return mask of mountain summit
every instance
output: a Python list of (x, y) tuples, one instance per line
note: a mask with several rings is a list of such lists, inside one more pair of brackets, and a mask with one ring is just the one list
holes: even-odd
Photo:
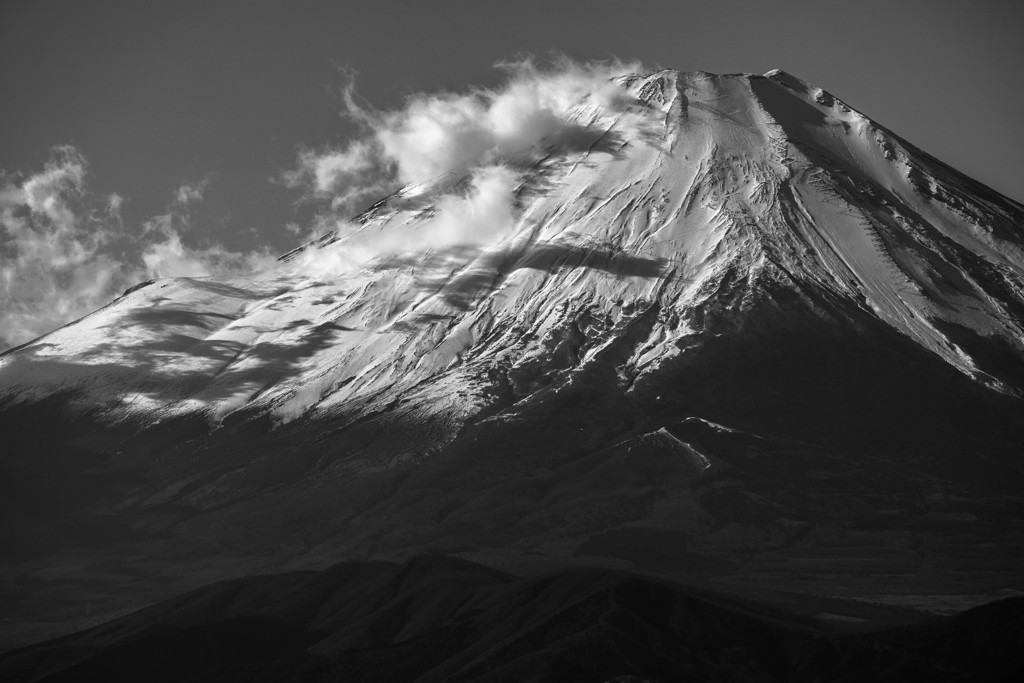
[(1024, 207), (937, 161), (829, 93), (778, 70), (761, 76), (662, 71), (618, 78), (612, 91), (570, 106), (539, 144), (505, 149), (499, 163), (402, 187), (341, 228), (282, 257), (276, 268), (248, 279), (183, 278), (144, 283), (93, 314), (0, 356), (0, 418), (8, 445), (1, 461), (8, 610), (24, 623), (80, 615), (85, 594), (100, 611), (131, 607), (206, 581), (258, 570), (323, 567), (344, 559), (401, 559), (419, 552), (446, 552), (518, 573), (573, 564), (598, 564), (683, 577), (733, 591), (852, 596), (953, 610), (1021, 585), (1024, 463)]

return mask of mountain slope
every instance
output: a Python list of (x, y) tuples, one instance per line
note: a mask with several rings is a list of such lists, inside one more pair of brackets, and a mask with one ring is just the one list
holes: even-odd
[[(821, 613), (814, 619), (665, 582), (609, 570), (574, 569), (524, 581), (465, 561), (420, 556), (402, 564), (346, 562), (319, 572), (296, 572), (217, 583), (85, 632), (0, 656), (0, 674), (44, 681), (259, 680), (463, 681), (529, 680), (678, 680), (687, 676), (705, 680), (925, 680), (1017, 680), (1023, 603), (1019, 597), (943, 619), (861, 605), (860, 618)], [(863, 618), (888, 620), (887, 628)], [(830, 605), (858, 609), (834, 600)]]
[(244, 570), (323, 566), (340, 558), (394, 557), (424, 550), (450, 552), (521, 570), (563, 562), (607, 564), (705, 579), (737, 591), (772, 589), (831, 594), (924, 594), (938, 610), (1020, 584), (1024, 422), (1024, 208), (948, 168), (835, 98), (780, 71), (761, 76), (665, 72), (619, 79), (632, 104), (619, 111), (586, 100), (564, 114), (575, 132), (517, 162), (511, 213), (469, 239), (430, 242), (453, 198), (482, 196), (479, 178), (446, 177), (402, 189), (359, 216), (356, 230), (334, 233), (283, 257), (277, 269), (250, 280), (175, 279), (143, 285), (90, 316), (0, 356), (0, 418), (14, 448), (4, 458), (6, 579), (12, 612), (19, 621), (72, 614), (85, 595), (111, 610)]

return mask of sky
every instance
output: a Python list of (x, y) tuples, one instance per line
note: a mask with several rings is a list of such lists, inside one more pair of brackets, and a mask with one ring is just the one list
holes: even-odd
[(0, 243), (0, 348), (19, 342), (108, 302), (111, 290), (134, 278), (248, 268), (291, 248), (310, 231), (324, 201), (301, 182), (304, 162), (359, 136), (360, 122), (354, 111), (391, 111), (419, 94), (494, 86), (508, 75), (494, 65), (532, 55), (542, 60), (559, 54), (581, 62), (616, 59), (652, 68), (761, 73), (778, 67), (828, 90), (917, 146), (1012, 198), (1024, 201), (1024, 126), (1020, 125), (1024, 52), (1019, 36), (1024, 10), (1018, 1), (748, 2), (737, 0), (652, 2), (462, 1), (421, 2), (211, 1), (152, 2), (5, 0), (0, 6), (0, 216), (6, 236)]

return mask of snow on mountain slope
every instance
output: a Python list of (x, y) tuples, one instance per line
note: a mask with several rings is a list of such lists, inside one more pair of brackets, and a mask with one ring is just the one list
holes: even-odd
[[(978, 197), (977, 185), (939, 164), (828, 94), (778, 70), (764, 77), (665, 72), (620, 81), (638, 99), (629, 128), (591, 104), (566, 113), (592, 135), (581, 150), (552, 149), (521, 174), (511, 222), (486, 242), (403, 251), (445, 193), (434, 188), (394, 196), (363, 216), (363, 230), (295, 252), (261, 280), (218, 283), (193, 279), (164, 281), (133, 291), (101, 311), (5, 355), (0, 366), (4, 397), (30, 401), (56, 391), (77, 391), (81, 406), (100, 407), (115, 421), (200, 412), (215, 422), (236, 410), (267, 411), (282, 422), (358, 403), (370, 411), (432, 385), (438, 396), (418, 408), (449, 413), (454, 419), (480, 411), (489, 401), (488, 369), (507, 366), (511, 377), (566, 374), (590, 363), (646, 315), (656, 317), (619, 370), (632, 379), (653, 371), (700, 332), (699, 318), (717, 307), (724, 287), (744, 289), (733, 305), (740, 307), (768, 283), (852, 300), (921, 346), (975, 379), (1009, 393), (1020, 393), (1019, 376), (1004, 376), (971, 353), (971, 340), (997, 340), (1019, 358), (1024, 351), (1024, 257), (1020, 205), (1000, 197)], [(367, 263), (346, 264), (346, 250), (370, 240), (394, 246)], [(308, 277), (310, 261), (340, 264)]]
[(108, 610), (165, 597), (171, 590), (247, 571), (322, 566), (343, 558), (402, 557), (414, 552), (455, 552), (493, 564), (523, 568), (591, 562), (714, 580), (825, 594), (920, 591), (974, 594), (1020, 584), (1024, 416), (1024, 208), (949, 168), (823, 91), (777, 70), (764, 76), (663, 72), (617, 79), (631, 105), (617, 108), (587, 97), (563, 113), (570, 132), (495, 165), (403, 187), (339, 229), (282, 257), (273, 270), (225, 282), (185, 277), (142, 285), (94, 314), (0, 356), (0, 425), (9, 439), (1, 474), (1, 538), (16, 559), (0, 568), (32, 619), (63, 604), (81, 581)]

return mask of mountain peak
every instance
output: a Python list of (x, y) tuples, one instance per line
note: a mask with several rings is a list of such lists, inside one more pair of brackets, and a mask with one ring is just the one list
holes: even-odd
[[(224, 292), (215, 307), (228, 323), (214, 326), (204, 318), (186, 326), (190, 341), (242, 349), (228, 367), (244, 369), (250, 398), (223, 384), (241, 380), (223, 368), (221, 354), (195, 356), (190, 346), (168, 347), (168, 367), (202, 368), (211, 386), (183, 389), (175, 410), (209, 410), (217, 419), (243, 406), (288, 415), (347, 401), (360, 389), (380, 391), (391, 382), (391, 373), (368, 375), (335, 360), (342, 347), (359, 360), (394, 352), (396, 367), (416, 366), (429, 377), (484, 350), (478, 344), (506, 323), (507, 307), (569, 305), (568, 296), (655, 300), (688, 318), (712, 303), (708, 287), (724, 278), (743, 277), (754, 288), (754, 273), (774, 272), (778, 286), (844, 297), (969, 376), (1006, 392), (1019, 393), (1009, 375), (971, 353), (960, 329), (1022, 349), (1020, 322), (1005, 313), (1020, 305), (1018, 284), (1024, 265), (1016, 205), (976, 200), (964, 191), (968, 185), (832, 97), (779, 70), (768, 72), (768, 81), (724, 78), (705, 73), (664, 70), (643, 76), (627, 75), (619, 83), (652, 109), (610, 114), (598, 108), (573, 112), (573, 142), (553, 146), (529, 168), (517, 170), (516, 211), (481, 232), (433, 238), (438, 212), (460, 193), (473, 201), (475, 179), (451, 176), (393, 194), (360, 217), (358, 232), (332, 234), (305, 248), (304, 259), (333, 267), (368, 249), (379, 257), (366, 270), (337, 270), (338, 279), (302, 283), (322, 301), (349, 300), (350, 304), (317, 304), (295, 290), (309, 275), (296, 268), (296, 251), (286, 257), (270, 288), (197, 287), (194, 280), (163, 284), (124, 298), (108, 309), (6, 356), (0, 369), (29, 395), (45, 395), (50, 385), (33, 358), (97, 353), (88, 329), (121, 330), (105, 342), (134, 357), (136, 340), (160, 338), (134, 322), (142, 307), (154, 306), (153, 319), (168, 305), (194, 309), (193, 292)], [(275, 341), (289, 355), (287, 338), (322, 337), (323, 346), (296, 377), (265, 378), (259, 362), (239, 363), (248, 350)], [(421, 335), (441, 322), (475, 332), (458, 335), (434, 351), (412, 352), (405, 337)], [(89, 380), (75, 386), (105, 405), (110, 381)], [(535, 290), (540, 282), (553, 283), (572, 271), (574, 286), (564, 291)], [(389, 312), (349, 291), (385, 291)], [(372, 336), (318, 332), (325, 325), (372, 332)], [(270, 315), (279, 296), (300, 304)], [(661, 333), (660, 353), (668, 353), (676, 335)], [(171, 290), (183, 298), (179, 303), (158, 305)], [(307, 371), (318, 375), (316, 392), (301, 376)], [(383, 332), (398, 346), (382, 352)], [(147, 403), (131, 401), (123, 408), (132, 413)], [(427, 314), (437, 323), (420, 327)], [(417, 273), (410, 283), (405, 263)], [(619, 280), (604, 284), (604, 272)]]
[(763, 74), (765, 78), (788, 79), (803, 83), (803, 81), (795, 76), (784, 70), (775, 68), (777, 69), (772, 69)]

